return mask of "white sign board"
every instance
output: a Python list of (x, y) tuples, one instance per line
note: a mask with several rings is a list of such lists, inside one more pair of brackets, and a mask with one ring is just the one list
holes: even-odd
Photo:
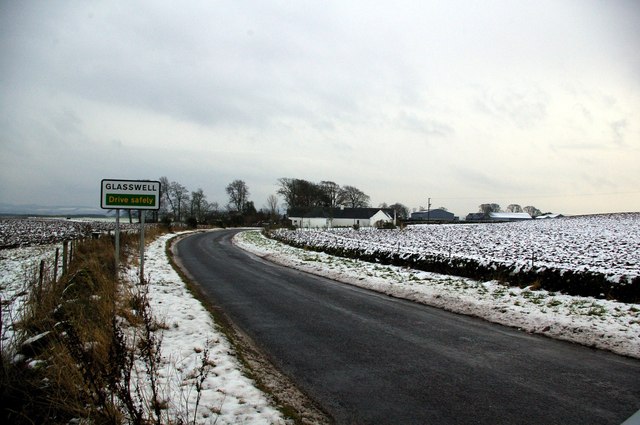
[(127, 209), (150, 210), (158, 210), (160, 207), (160, 187), (161, 185), (159, 181), (140, 180), (119, 180), (115, 179), (111, 180), (103, 179), (101, 183), (101, 208), (106, 209)]

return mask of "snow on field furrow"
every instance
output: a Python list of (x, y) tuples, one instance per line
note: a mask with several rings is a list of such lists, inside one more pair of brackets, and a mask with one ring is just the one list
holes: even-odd
[(416, 226), (410, 226), (403, 230), (341, 229), (294, 231), (280, 232), (288, 239), (307, 245), (349, 249), (364, 249), (368, 252), (411, 254), (431, 256), (441, 255), (464, 259), (473, 259), (484, 265), (498, 263), (510, 266), (516, 266), (523, 271), (532, 266), (577, 271), (587, 270), (608, 275), (610, 279), (633, 278), (640, 275), (640, 213), (631, 213), (511, 223), (494, 223)]
[(31, 247), (0, 250), (0, 298), (2, 305), (2, 333), (1, 338), (3, 345), (12, 341), (14, 331), (13, 326), (20, 318), (23, 306), (27, 299), (29, 287), (37, 281), (41, 259), (45, 261), (45, 273), (53, 275), (54, 261), (56, 248), (61, 248), (61, 245), (51, 244), (49, 245), (40, 245)]
[[(84, 221), (66, 220), (54, 218), (2, 218), (0, 221), (0, 249), (10, 247), (21, 247), (38, 245), (61, 242), (62, 241), (88, 237), (94, 232), (106, 232), (115, 230), (115, 221), (96, 220)], [(140, 225), (125, 223), (120, 223), (120, 229), (124, 231), (130, 229), (134, 229)]]

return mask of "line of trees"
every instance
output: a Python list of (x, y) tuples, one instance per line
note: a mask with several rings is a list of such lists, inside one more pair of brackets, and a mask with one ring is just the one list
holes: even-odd
[[(350, 208), (365, 208), (370, 207), (370, 197), (360, 189), (350, 185), (341, 186), (333, 181), (321, 181), (318, 183), (311, 182), (303, 179), (291, 178), (280, 178), (278, 181), (278, 188), (277, 193), (283, 197), (285, 203), (289, 209), (294, 208), (310, 209), (315, 207), (334, 208), (342, 206)], [(379, 208), (390, 209), (395, 210), (397, 219), (405, 219), (409, 217), (409, 209), (404, 205), (398, 202), (391, 205), (384, 203), (379, 204)]]
[[(161, 185), (161, 196), (160, 209), (153, 212), (155, 221), (161, 221), (169, 224), (174, 222), (185, 223), (193, 227), (200, 224), (230, 226), (263, 224), (262, 223), (277, 223), (281, 221), (278, 194), (287, 208), (308, 208), (321, 207), (334, 208), (342, 206), (349, 208), (363, 208), (370, 207), (370, 197), (360, 189), (350, 185), (342, 186), (332, 181), (322, 181), (318, 183), (296, 178), (280, 178), (277, 182), (277, 192), (268, 196), (265, 206), (258, 211), (250, 197), (250, 190), (245, 181), (238, 179), (232, 181), (225, 187), (228, 200), (227, 205), (221, 205), (217, 202), (209, 202), (202, 188), (192, 191), (188, 190), (184, 185), (176, 181), (171, 181), (164, 176), (159, 178)], [(394, 209), (399, 219), (409, 218), (409, 209), (401, 203), (389, 205), (382, 203), (378, 207)]]
[(201, 188), (191, 192), (182, 184), (175, 181), (171, 181), (165, 176), (159, 178), (161, 185), (161, 197), (160, 208), (157, 213), (159, 221), (170, 222), (209, 223), (220, 220), (221, 216), (220, 205), (216, 202), (209, 202)]
[(209, 202), (202, 189), (191, 192), (179, 182), (171, 181), (166, 177), (159, 178), (162, 187), (160, 208), (157, 219), (167, 222), (185, 222), (192, 225), (202, 224), (247, 225), (269, 222), (280, 222), (278, 194), (284, 198), (284, 203), (289, 208), (336, 207), (343, 206), (352, 208), (369, 207), (371, 198), (358, 188), (349, 185), (341, 186), (331, 181), (311, 182), (303, 179), (291, 178), (279, 178), (277, 194), (268, 195), (265, 207), (258, 211), (250, 197), (250, 189), (243, 180), (237, 179), (225, 186), (229, 201), (224, 208), (216, 202)]
[[(270, 194), (266, 200), (266, 206), (258, 210), (250, 199), (250, 189), (243, 180), (237, 179), (229, 183), (226, 187), (228, 202), (225, 206), (209, 201), (201, 188), (191, 192), (182, 184), (164, 176), (159, 178), (162, 187), (161, 194), (160, 210), (155, 212), (153, 219), (167, 223), (176, 222), (186, 223), (194, 227), (199, 224), (231, 226), (260, 224), (268, 222), (277, 224), (281, 220), (278, 195), (283, 198), (283, 203), (290, 209), (295, 208), (310, 209), (316, 207), (334, 208), (342, 206), (349, 208), (370, 208), (370, 197), (360, 189), (350, 185), (341, 186), (333, 181), (323, 180), (318, 183), (296, 178), (280, 178), (277, 182), (277, 194)], [(531, 205), (522, 207), (518, 204), (510, 204), (503, 210), (499, 204), (493, 203), (479, 204), (479, 212), (487, 216), (493, 212), (525, 212), (534, 217), (544, 214), (537, 208)], [(398, 219), (405, 219), (409, 217), (409, 209), (401, 203), (389, 205), (382, 203), (378, 208), (387, 208), (395, 210)]]
[(251, 225), (270, 219), (278, 220), (278, 201), (274, 194), (267, 199), (268, 208), (264, 208), (259, 211), (255, 208), (254, 203), (249, 200), (250, 193), (249, 188), (243, 180), (235, 180), (227, 185), (226, 190), (228, 197), (228, 203), (223, 207), (217, 202), (208, 201), (203, 189), (199, 188), (194, 191), (190, 191), (181, 183), (169, 180), (165, 175), (159, 179), (161, 186), (161, 197), (160, 208), (155, 214), (155, 220), (164, 222), (168, 224), (174, 222), (185, 223), (193, 227), (199, 224), (228, 226)]
[(278, 188), (277, 193), (284, 198), (284, 202), (289, 208), (336, 207), (343, 206), (352, 208), (369, 207), (370, 203), (370, 197), (358, 188), (349, 185), (341, 186), (334, 182), (330, 181), (322, 181), (318, 183), (311, 182), (303, 179), (291, 178), (282, 178), (278, 179)]
[(533, 206), (528, 206), (522, 207), (518, 204), (512, 204), (508, 205), (504, 211), (501, 208), (499, 204), (491, 203), (481, 204), (479, 207), (479, 212), (487, 216), (491, 213), (497, 212), (507, 212), (520, 213), (525, 212), (534, 217), (538, 216), (542, 214), (541, 210)]

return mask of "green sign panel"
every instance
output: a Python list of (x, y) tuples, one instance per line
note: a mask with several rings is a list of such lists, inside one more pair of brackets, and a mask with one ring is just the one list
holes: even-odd
[(119, 194), (112, 194), (106, 193), (105, 205), (113, 207), (122, 207), (123, 205), (133, 209), (141, 207), (149, 207), (154, 206), (157, 198), (153, 195), (141, 195)]

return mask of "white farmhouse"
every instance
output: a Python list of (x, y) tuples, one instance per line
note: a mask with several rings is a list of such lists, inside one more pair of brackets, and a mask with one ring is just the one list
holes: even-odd
[(291, 221), (293, 226), (301, 228), (321, 228), (344, 227), (373, 227), (380, 223), (394, 223), (394, 212), (392, 209), (370, 208), (325, 208), (318, 207), (309, 209), (294, 208), (288, 211), (288, 217)]

